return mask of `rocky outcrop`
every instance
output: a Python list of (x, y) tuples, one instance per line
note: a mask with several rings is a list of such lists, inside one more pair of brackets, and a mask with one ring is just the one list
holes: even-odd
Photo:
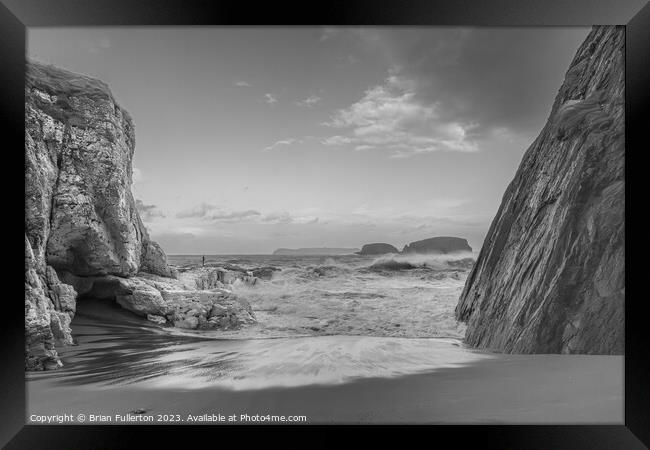
[(577, 51), (554, 103), (547, 123), (539, 136), (527, 151), (514, 178), (508, 187), (456, 309), (457, 318), (467, 323), (466, 342), (473, 346), (508, 352), (529, 353), (565, 353), (622, 354), (624, 349), (624, 92), (624, 27), (594, 27)]
[(69, 324), (75, 310), (76, 291), (68, 284), (60, 281), (57, 274), (66, 274), (78, 277), (114, 276), (127, 277), (135, 275), (142, 269), (164, 276), (174, 275), (161, 248), (150, 239), (139, 217), (131, 191), (132, 177), (131, 163), (135, 145), (134, 128), (131, 118), (115, 101), (108, 87), (101, 81), (36, 63), (28, 63), (25, 99), (25, 228), (26, 253), (25, 296), (26, 367), (30, 369), (48, 369), (60, 365), (55, 344), (71, 343)]
[(403, 248), (402, 253), (433, 254), (448, 254), (464, 252), (472, 252), (472, 249), (469, 245), (466, 239), (455, 237), (434, 237), (427, 239), (414, 242), (407, 245)]
[(198, 290), (208, 290), (216, 288), (225, 289), (231, 289), (233, 284), (242, 283), (251, 286), (255, 285), (259, 279), (252, 273), (256, 272), (262, 275), (269, 275), (263, 270), (266, 268), (249, 270), (230, 264), (225, 264), (224, 266), (210, 267), (195, 267), (190, 270), (184, 270), (179, 275), (179, 279), (186, 285)]
[(79, 282), (91, 284), (84, 295), (97, 299), (112, 300), (124, 308), (155, 323), (166, 324), (181, 328), (192, 329), (213, 329), (228, 330), (237, 328), (242, 325), (255, 322), (255, 316), (248, 302), (234, 295), (222, 286), (209, 289), (198, 290), (178, 280), (140, 272), (136, 277), (125, 278), (111, 275), (92, 277), (77, 277), (69, 276), (69, 280), (74, 286)]
[[(74, 310), (74, 303), (76, 294), (70, 286), (55, 282), (51, 286), (46, 273), (49, 268), (43, 266), (36, 258), (29, 242), (25, 237), (25, 327), (26, 331), (25, 342), (25, 359), (26, 369), (35, 370), (55, 369), (62, 366), (56, 350), (56, 344), (68, 344), (72, 342), (71, 332), (69, 326)], [(53, 297), (58, 300), (59, 309), (56, 309)], [(65, 312), (64, 308), (70, 310)]]
[(399, 253), (399, 250), (393, 246), (389, 244), (383, 243), (373, 243), (369, 244), (364, 244), (360, 252), (357, 253), (360, 255), (379, 255), (395, 253), (395, 254)]

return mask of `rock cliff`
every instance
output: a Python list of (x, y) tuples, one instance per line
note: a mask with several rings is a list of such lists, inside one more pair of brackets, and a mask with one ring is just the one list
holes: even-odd
[(374, 243), (370, 244), (364, 244), (360, 252), (357, 253), (360, 255), (380, 255), (394, 253), (396, 254), (399, 253), (399, 250), (393, 246), (389, 244), (383, 243)]
[(624, 27), (595, 27), (577, 51), (554, 102), (548, 121), (538, 137), (526, 152), (515, 176), (506, 191), (456, 309), (457, 319), (467, 322), (466, 342), (473, 346), (516, 353), (565, 353), (622, 354), (624, 349), (624, 46)]
[(25, 302), (26, 368), (31, 369), (46, 369), (61, 366), (55, 346), (71, 343), (70, 322), (74, 314), (77, 293), (71, 285), (60, 282), (60, 277), (133, 276), (141, 270), (164, 276), (174, 275), (161, 248), (150, 240), (137, 212), (131, 191), (132, 177), (132, 159), (135, 145), (134, 128), (131, 118), (115, 101), (108, 87), (100, 81), (37, 63), (29, 63), (27, 67), (26, 87), (25, 130)]
[(472, 250), (466, 239), (455, 237), (435, 237), (410, 243), (404, 247), (402, 253), (436, 254), (446, 254), (464, 252), (471, 252)]

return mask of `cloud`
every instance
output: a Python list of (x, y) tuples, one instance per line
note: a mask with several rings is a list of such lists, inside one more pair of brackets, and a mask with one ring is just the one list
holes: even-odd
[(193, 207), (179, 212), (174, 217), (181, 219), (196, 219), (185, 223), (190, 226), (174, 226), (174, 232), (181, 230), (197, 233), (214, 231), (211, 225), (218, 222), (223, 223), (236, 223), (249, 226), (261, 226), (279, 224), (313, 224), (318, 223), (319, 219), (317, 216), (313, 215), (313, 211), (304, 211), (300, 214), (294, 215), (286, 211), (274, 211), (263, 214), (258, 209), (235, 210), (231, 210), (207, 203), (201, 203)]
[(236, 81), (235, 84), (235, 86), (240, 87), (251, 87), (252, 85), (245, 81)]
[(310, 96), (303, 100), (296, 102), (297, 105), (302, 107), (306, 107), (310, 108), (321, 102), (322, 98), (318, 96), (314, 95), (310, 95)]
[(327, 137), (320, 142), (324, 145), (329, 146), (343, 146), (351, 143), (354, 141), (350, 138), (345, 136), (338, 135)]
[(238, 211), (227, 210), (211, 204), (206, 203), (202, 203), (190, 209), (181, 211), (176, 214), (176, 218), (197, 218), (203, 220), (217, 222), (235, 222), (257, 217), (262, 215), (259, 211), (251, 209)]
[(262, 220), (265, 222), (280, 223), (292, 223), (294, 220), (292, 216), (287, 212), (278, 212), (274, 213), (267, 214)]
[(589, 31), (589, 28), (536, 28), (528, 29), (506, 28), (403, 28), (395, 29), (370, 27), (346, 31), (369, 54), (382, 58), (389, 64), (403, 67), (401, 74), (414, 82), (417, 98), (425, 104), (438, 104), (438, 112), (445, 120), (476, 124), (470, 134), (478, 140), (498, 127), (507, 128), (514, 134), (536, 135), (545, 122), (555, 95), (562, 82), (566, 70), (576, 50)]
[(138, 212), (143, 222), (150, 222), (159, 217), (164, 218), (165, 216), (155, 204), (147, 205), (143, 203), (140, 199), (136, 199), (135, 202), (136, 209)]
[(289, 138), (287, 139), (279, 140), (272, 144), (266, 147), (261, 151), (265, 152), (274, 150), (284, 146), (289, 146), (295, 144), (303, 143), (303, 139), (293, 138)]
[(277, 98), (274, 95), (270, 93), (266, 93), (264, 96), (264, 101), (269, 104), (272, 105), (278, 102)]
[(268, 214), (262, 218), (262, 221), (266, 223), (279, 224), (315, 224), (319, 222), (319, 218), (315, 216), (309, 215), (303, 215), (296, 216), (289, 213), (290, 212), (283, 211), (279, 212), (273, 212)]
[(177, 218), (191, 218), (196, 217), (200, 218), (205, 217), (208, 211), (216, 208), (216, 206), (206, 203), (202, 203), (194, 207), (178, 212), (176, 215)]
[(347, 130), (348, 135), (335, 135), (322, 140), (323, 145), (343, 146), (353, 144), (356, 150), (383, 149), (392, 151), (393, 157), (404, 157), (439, 151), (474, 152), (478, 150), (476, 142), (469, 138), (469, 132), (475, 124), (446, 119), (439, 110), (440, 105), (436, 103), (424, 103), (416, 97), (416, 84), (412, 79), (399, 75), (399, 69), (395, 68), (383, 83), (368, 89), (362, 98), (348, 107), (338, 110), (324, 125), (329, 127)]
[(236, 211), (227, 212), (221, 211), (212, 211), (205, 216), (205, 218), (215, 221), (238, 221), (260, 216), (261, 214), (259, 211), (250, 209), (252, 210)]

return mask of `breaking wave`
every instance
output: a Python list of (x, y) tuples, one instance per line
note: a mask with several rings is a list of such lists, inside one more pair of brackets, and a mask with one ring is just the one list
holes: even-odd
[[(448, 255), (390, 255), (375, 257), (355, 255), (300, 257), (246, 256), (213, 257), (213, 264), (228, 263), (251, 269), (255, 267), (276, 267), (267, 279), (261, 279), (253, 285), (236, 282), (232, 287), (235, 294), (249, 301), (258, 319), (258, 324), (240, 330), (214, 333), (214, 338), (267, 338), (335, 335), (389, 337), (441, 337), (462, 338), (466, 326), (457, 322), (454, 315), (454, 309), (474, 260), (471, 254)], [(201, 335), (210, 337), (210, 332), (201, 331)]]

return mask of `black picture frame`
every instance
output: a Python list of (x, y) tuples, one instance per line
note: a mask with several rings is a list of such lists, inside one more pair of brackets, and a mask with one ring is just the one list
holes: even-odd
[[(366, 435), (405, 442), (397, 433), (418, 431), (426, 443), (439, 444), (450, 439), (455, 445), (488, 448), (590, 449), (643, 448), (650, 445), (650, 372), (647, 365), (649, 349), (646, 327), (647, 296), (640, 292), (642, 281), (631, 276), (629, 268), (644, 267), (644, 261), (632, 261), (641, 241), (634, 239), (632, 204), (641, 204), (646, 197), (640, 193), (639, 178), (633, 172), (644, 168), (639, 162), (648, 149), (648, 113), (650, 98), (648, 62), (650, 58), (650, 4), (644, 0), (443, 0), (356, 0), (302, 3), (278, 2), (251, 3), (233, 0), (206, 1), (196, 0), (0, 0), (0, 91), (0, 121), (4, 151), (6, 193), (3, 200), (8, 209), (3, 225), (7, 230), (5, 245), (10, 244), (8, 278), (11, 291), (2, 299), (4, 320), (0, 328), (3, 357), (0, 386), (0, 444), (9, 448), (133, 448), (135, 438), (143, 439), (148, 448), (172, 444), (190, 446), (204, 442), (227, 445), (214, 435), (214, 428), (203, 426), (157, 426), (25, 425), (24, 325), (20, 305), (18, 259), (23, 243), (13, 235), (19, 236), (17, 218), (24, 214), (24, 204), (16, 192), (20, 151), (24, 146), (24, 76), (26, 27), (45, 26), (192, 25), (377, 25), (534, 26), (626, 25), (626, 267), (626, 277), (625, 426), (512, 426), (506, 425), (410, 427), (376, 426), (354, 427)], [(305, 425), (290, 428), (296, 442), (340, 445), (341, 441), (329, 427)], [(261, 436), (269, 443), (286, 444), (278, 434), (287, 431), (286, 426), (254, 426), (251, 432), (220, 425), (220, 434), (227, 429), (246, 443), (250, 437)], [(635, 211), (637, 221), (644, 221)]]

